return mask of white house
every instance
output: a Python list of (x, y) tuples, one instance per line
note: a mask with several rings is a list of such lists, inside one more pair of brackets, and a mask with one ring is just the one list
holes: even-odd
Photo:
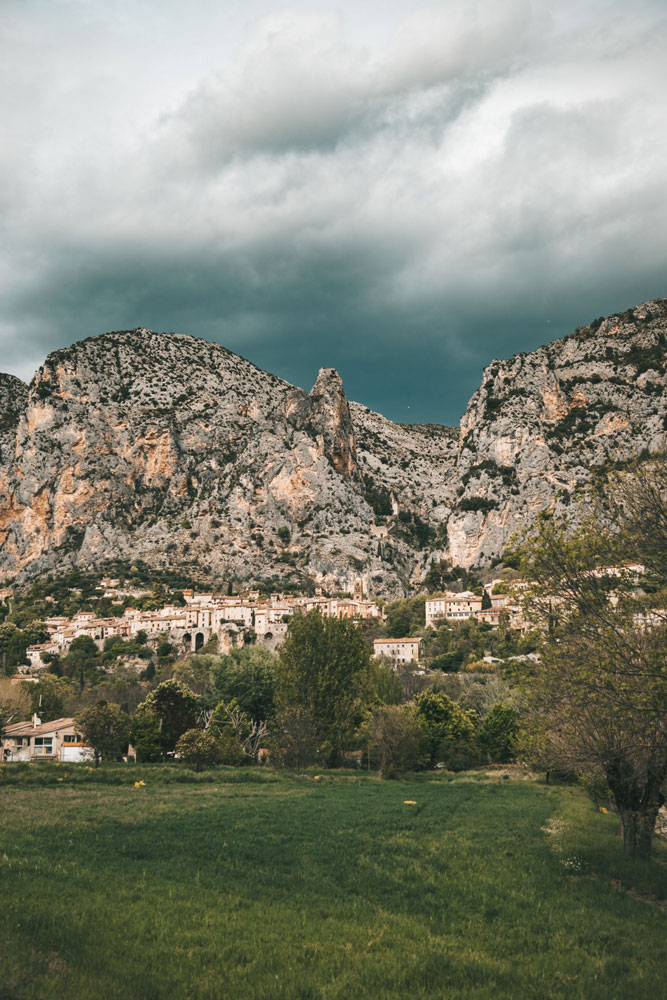
[(2, 740), (2, 758), (4, 762), (17, 761), (35, 761), (42, 760), (80, 762), (90, 759), (91, 748), (84, 743), (76, 730), (75, 718), (62, 718), (43, 723), (35, 713), (31, 720), (6, 726)]
[(386, 657), (395, 665), (393, 666), (409, 663), (413, 661), (419, 662), (419, 648), (423, 638), (389, 638), (387, 639), (375, 639), (373, 645), (374, 651), (374, 655)]

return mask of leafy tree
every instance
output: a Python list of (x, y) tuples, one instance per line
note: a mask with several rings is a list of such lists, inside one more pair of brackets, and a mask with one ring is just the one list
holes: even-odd
[(282, 714), (283, 726), (291, 719), (300, 721), (309, 720), (323, 748), (323, 756), (330, 765), (340, 762), (345, 744), (360, 721), (368, 676), (370, 656), (363, 635), (353, 622), (336, 619), (323, 619), (317, 610), (303, 616), (296, 616), (291, 620), (276, 668), (276, 705)]
[(74, 698), (74, 689), (70, 681), (66, 679), (44, 674), (36, 684), (29, 684), (30, 712), (38, 715), (44, 723), (64, 716), (68, 706)]
[(515, 759), (518, 747), (519, 725), (519, 719), (516, 710), (512, 707), (498, 704), (491, 709), (482, 722), (478, 734), (478, 743), (483, 754), (491, 761), (497, 763), (506, 763)]
[(98, 672), (101, 658), (100, 653), (93, 639), (88, 636), (78, 636), (71, 642), (67, 656), (61, 660), (60, 665), (64, 675), (78, 680), (81, 691), (84, 687), (86, 679), (94, 679)]
[(400, 704), (403, 700), (403, 686), (400, 678), (391, 665), (381, 658), (373, 658), (370, 662), (367, 681), (366, 699), (369, 704)]
[(189, 764), (194, 764), (197, 772), (200, 772), (203, 766), (209, 766), (220, 762), (222, 755), (221, 741), (217, 732), (210, 730), (204, 731), (194, 728), (185, 731), (178, 739), (175, 749), (176, 755), (184, 760)]
[(126, 748), (129, 741), (131, 726), (129, 716), (116, 705), (100, 700), (96, 705), (81, 712), (76, 721), (78, 729), (87, 742), (92, 746), (96, 768), (102, 759), (113, 760), (118, 759)]
[(266, 720), (273, 714), (274, 708), (276, 655), (261, 646), (249, 646), (242, 649), (235, 649), (228, 655), (220, 658), (212, 668), (214, 690), (224, 702), (235, 700), (242, 711), (255, 721)]
[(149, 694), (143, 703), (143, 708), (156, 716), (160, 726), (160, 746), (163, 754), (174, 751), (178, 739), (186, 730), (195, 728), (199, 707), (199, 700), (191, 690), (174, 679), (165, 681)]
[(0, 665), (6, 675), (14, 674), (16, 666), (27, 663), (26, 650), (31, 643), (25, 633), (12, 622), (7, 622), (0, 625)]
[(461, 706), (442, 691), (423, 691), (417, 695), (414, 701), (418, 717), (423, 721), (426, 728), (431, 766), (443, 761), (451, 770), (460, 770), (476, 762), (477, 754), (475, 738), (476, 734), (475, 714)]
[(0, 736), (4, 726), (26, 720), (30, 714), (29, 699), (25, 684), (21, 685), (14, 684), (7, 678), (0, 677)]
[(482, 595), (482, 599), (481, 608), (483, 610), (487, 610), (492, 608), (492, 602), (490, 596), (485, 588)]
[(314, 761), (320, 744), (320, 730), (311, 709), (306, 705), (300, 704), (290, 705), (286, 704), (278, 708), (274, 718), (273, 730), (274, 734), (271, 744), (271, 762), (293, 768), (298, 773), (306, 766)]
[(161, 760), (163, 755), (163, 746), (161, 736), (161, 721), (155, 713), (141, 705), (131, 720), (131, 742), (136, 754), (137, 761), (141, 763), (154, 762)]
[(401, 771), (414, 770), (428, 761), (428, 752), (425, 748), (428, 742), (428, 734), (425, 724), (412, 705), (380, 705), (369, 712), (360, 730), (360, 736), (366, 744), (370, 756), (376, 763), (383, 778), (393, 778)]
[[(664, 786), (667, 775), (667, 616), (665, 594), (667, 579), (667, 460), (662, 456), (611, 481), (579, 528), (574, 529), (563, 519), (543, 518), (522, 547), (522, 570), (535, 584), (527, 599), (526, 611), (543, 625), (545, 640), (540, 662), (524, 680), (532, 714), (530, 729), (533, 749), (547, 767), (566, 768), (591, 781), (603, 780), (622, 822), (625, 852), (632, 857), (649, 858), (657, 812), (664, 799)], [(614, 570), (615, 601), (609, 601), (609, 575), (598, 567), (625, 565), (632, 561), (645, 566), (641, 579), (642, 594), (633, 570)]]
[(409, 636), (413, 628), (423, 628), (425, 617), (425, 595), (419, 595), (415, 597), (398, 600), (387, 605), (387, 622), (386, 626), (389, 636), (393, 638), (401, 638)]

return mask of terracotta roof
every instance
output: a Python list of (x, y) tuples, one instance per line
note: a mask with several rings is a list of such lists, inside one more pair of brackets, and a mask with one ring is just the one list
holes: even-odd
[(10, 737), (14, 735), (35, 735), (37, 736), (61, 729), (74, 727), (76, 720), (72, 717), (66, 717), (40, 724), (34, 728), (31, 721), (24, 722), (5, 727), (5, 736)]
[(391, 644), (408, 642), (413, 643), (418, 643), (422, 641), (422, 637), (418, 637), (414, 638), (397, 638), (399, 639), (387, 638), (375, 639), (374, 644), (381, 644), (391, 643)]

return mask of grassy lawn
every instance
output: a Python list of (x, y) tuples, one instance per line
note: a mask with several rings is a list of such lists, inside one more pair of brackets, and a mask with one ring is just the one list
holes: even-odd
[(85, 768), (11, 765), (0, 770), (0, 887), (3, 917), (0, 926), (0, 1000), (204, 998), (356, 1000), (360, 998), (540, 998), (652, 1000), (665, 995), (667, 850), (661, 843), (650, 866), (624, 860), (615, 817), (597, 813), (578, 789), (491, 774), (441, 775), (382, 783), (372, 776), (334, 775), (292, 777), (268, 772), (219, 770), (200, 777), (178, 768), (108, 768), (97, 775)]

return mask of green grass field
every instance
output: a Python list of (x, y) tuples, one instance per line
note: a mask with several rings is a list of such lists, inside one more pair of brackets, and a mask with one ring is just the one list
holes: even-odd
[(325, 775), (321, 778), (223, 769), (198, 777), (178, 767), (104, 768), (97, 774), (85, 768), (11, 765), (0, 770), (0, 892), (0, 1000), (204, 998), (356, 1000), (360, 998), (539, 998), (655, 1000), (666, 995), (667, 851), (661, 843), (650, 866), (624, 860), (615, 817), (598, 813), (578, 789), (498, 774), (439, 775), (382, 783), (373, 776)]

